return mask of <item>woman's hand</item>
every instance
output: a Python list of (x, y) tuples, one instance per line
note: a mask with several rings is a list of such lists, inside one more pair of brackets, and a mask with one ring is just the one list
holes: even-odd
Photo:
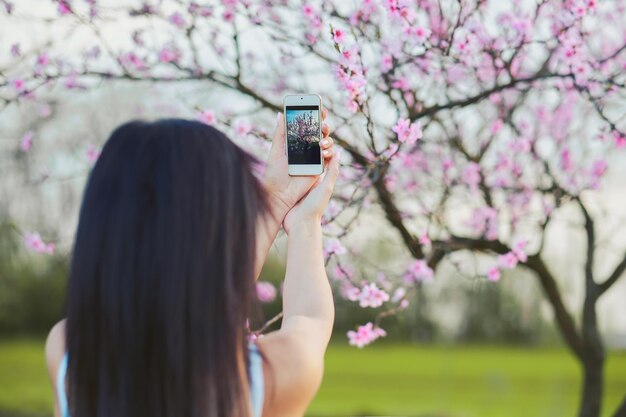
[(283, 226), (288, 235), (292, 229), (300, 226), (305, 227), (312, 225), (320, 226), (321, 218), (333, 192), (339, 170), (340, 154), (338, 150), (337, 152), (331, 155), (327, 165), (326, 172), (323, 179), (318, 178), (308, 194), (289, 211), (283, 222)]
[[(287, 156), (285, 152), (285, 127), (283, 113), (278, 113), (276, 128), (273, 137), (272, 146), (270, 151), (265, 173), (264, 184), (269, 195), (270, 201), (270, 207), (273, 216), (280, 226), (288, 211), (309, 191), (318, 180), (319, 177), (311, 176), (290, 176), (288, 173), (288, 163)], [(330, 129), (328, 125), (324, 123), (322, 126), (323, 137), (320, 143), (322, 149), (323, 157), (325, 161), (333, 155), (333, 139), (329, 137)], [(322, 109), (322, 120), (326, 120), (327, 114), (325, 109)]]

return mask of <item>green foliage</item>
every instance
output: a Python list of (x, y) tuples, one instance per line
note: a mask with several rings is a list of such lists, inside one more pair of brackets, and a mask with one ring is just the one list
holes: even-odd
[(17, 233), (9, 223), (0, 223), (0, 336), (7, 336), (19, 334), (44, 335), (62, 316), (68, 269), (67, 260), (59, 256), (41, 256), (22, 252)]

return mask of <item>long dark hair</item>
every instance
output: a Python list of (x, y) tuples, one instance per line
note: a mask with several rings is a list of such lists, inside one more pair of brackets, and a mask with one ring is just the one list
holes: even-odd
[(238, 147), (217, 129), (194, 121), (169, 119), (154, 122), (132, 121), (117, 128), (106, 143), (88, 181), (82, 204), (73, 252), (67, 299), (68, 386), (70, 409), (73, 417), (174, 417), (236, 417), (249, 415), (248, 368), (245, 323), (255, 306), (254, 267), (256, 222), (266, 211), (265, 192), (254, 174), (256, 159)]

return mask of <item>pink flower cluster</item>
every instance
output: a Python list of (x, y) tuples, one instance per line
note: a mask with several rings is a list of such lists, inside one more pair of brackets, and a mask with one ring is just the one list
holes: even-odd
[(358, 327), (357, 331), (348, 331), (347, 336), (349, 340), (349, 344), (356, 347), (361, 348), (373, 342), (379, 338), (386, 336), (386, 332), (382, 328), (375, 326), (370, 321), (366, 324)]
[(261, 302), (265, 303), (269, 303), (275, 300), (277, 293), (275, 286), (269, 282), (265, 281), (258, 281), (256, 284), (256, 289), (257, 297)]
[(323, 25), (319, 13), (309, 2), (305, 2), (302, 8), (302, 12), (305, 18), (307, 25), (307, 32), (305, 37), (310, 44), (314, 44), (317, 40), (323, 27)]
[(89, 163), (93, 165), (97, 160), (99, 157), (101, 153), (101, 149), (91, 144), (89, 144), (87, 148), (86, 155), (86, 157)]
[(483, 235), (489, 240), (494, 240), (498, 238), (499, 229), (498, 214), (494, 208), (485, 206), (475, 209), (472, 218), (470, 222), (470, 226), (474, 232), (482, 236)]
[(367, 83), (365, 72), (360, 61), (360, 51), (354, 43), (351, 47), (341, 49), (341, 55), (339, 60), (339, 64), (335, 68), (335, 74), (342, 88), (346, 91), (348, 96), (346, 106), (350, 112), (355, 113), (359, 110), (360, 105), (364, 102)]
[(498, 257), (498, 264), (490, 268), (487, 273), (487, 277), (489, 281), (495, 282), (500, 279), (502, 270), (511, 269), (515, 268), (518, 263), (524, 263), (529, 259), (526, 250), (527, 240), (520, 240), (515, 243), (511, 251)]
[(348, 252), (346, 249), (337, 238), (329, 238), (326, 242), (324, 249), (324, 257), (326, 258), (331, 254), (342, 255)]
[(469, 187), (472, 192), (476, 192), (481, 181), (481, 168), (479, 164), (474, 162), (470, 162), (465, 168), (463, 172), (463, 182)]
[(349, 21), (352, 26), (357, 26), (361, 22), (365, 23), (369, 22), (373, 15), (377, 14), (378, 8), (377, 0), (362, 0), (356, 4), (360, 6), (350, 17)]
[(197, 118), (200, 121), (206, 124), (211, 125), (215, 124), (217, 120), (217, 118), (215, 114), (212, 110), (208, 109), (206, 109), (199, 112)]
[(361, 290), (355, 287), (350, 291), (348, 291), (348, 297), (353, 301), (359, 301), (360, 307), (364, 308), (368, 307), (377, 308), (381, 306), (390, 299), (389, 294), (385, 291), (377, 286), (376, 283), (368, 283), (370, 284), (365, 284)]
[(181, 53), (179, 49), (172, 45), (169, 45), (162, 48), (159, 53), (159, 62), (165, 63), (178, 62), (181, 56)]
[(32, 131), (28, 131), (22, 137), (20, 146), (22, 150), (22, 151), (27, 152), (31, 149), (34, 136), (34, 132)]
[(33, 251), (38, 253), (53, 254), (55, 250), (55, 243), (48, 243), (44, 242), (39, 233), (35, 232), (26, 233), (24, 240), (26, 247)]
[(406, 283), (419, 282), (428, 282), (433, 280), (434, 276), (434, 272), (428, 265), (425, 260), (414, 260), (409, 266), (403, 277), (403, 278)]
[(422, 138), (423, 134), (420, 121), (418, 121), (411, 123), (410, 119), (400, 118), (392, 129), (397, 135), (398, 139), (401, 143), (414, 144), (417, 140)]

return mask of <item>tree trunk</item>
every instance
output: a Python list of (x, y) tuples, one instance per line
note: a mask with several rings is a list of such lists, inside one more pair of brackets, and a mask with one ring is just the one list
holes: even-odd
[(603, 379), (604, 357), (598, 358), (590, 358), (583, 361), (583, 382), (579, 417), (600, 417), (603, 388)]

